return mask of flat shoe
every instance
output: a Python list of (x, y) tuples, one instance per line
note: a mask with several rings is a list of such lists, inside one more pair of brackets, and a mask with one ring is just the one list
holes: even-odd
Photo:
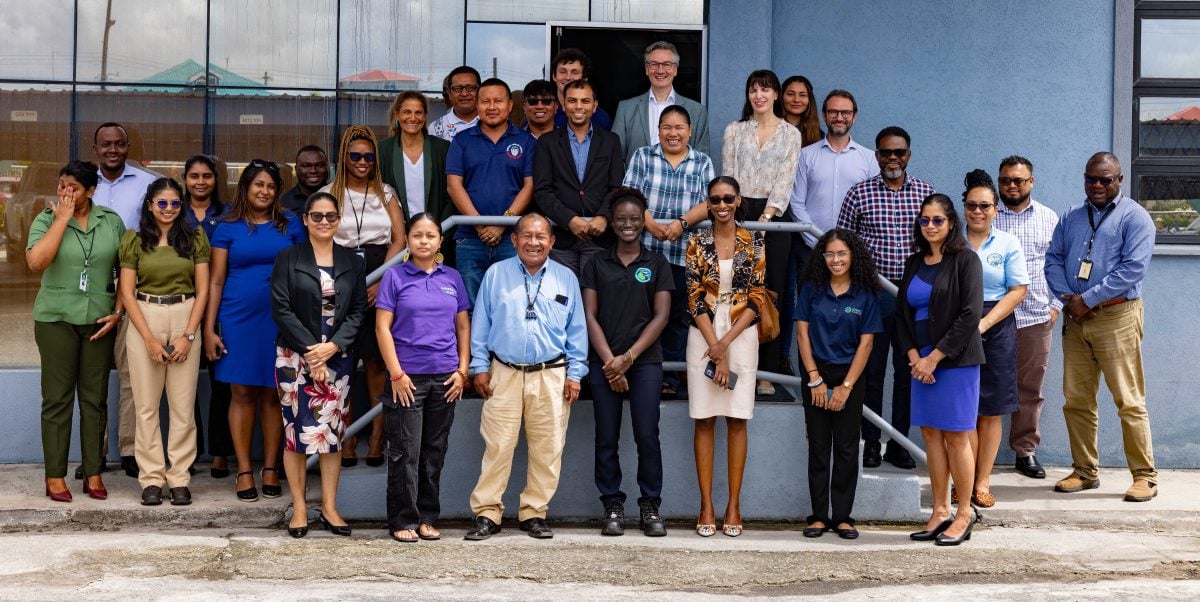
[(859, 533), (855, 527), (851, 527), (844, 529), (833, 529), (841, 539), (852, 540), (859, 538)]
[(809, 526), (803, 530), (802, 535), (807, 538), (818, 538), (822, 536), (822, 534), (830, 529), (826, 526), (816, 527)]
[(384, 457), (382, 456), (373, 457), (368, 455), (365, 459), (365, 464), (370, 467), (376, 467), (380, 466), (384, 464)]
[(743, 525), (733, 525), (727, 524), (723, 526), (722, 531), (723, 534), (730, 537), (737, 537), (741, 535), (743, 531)]
[(989, 492), (980, 492), (976, 491), (972, 498), (972, 503), (977, 506), (985, 508), (990, 508), (994, 506), (996, 501), (995, 497)]
[(773, 396), (776, 392), (774, 385), (767, 385), (765, 386), (760, 386), (756, 387), (756, 396)]
[(699, 536), (704, 537), (712, 537), (716, 532), (716, 524), (696, 524), (696, 532)]

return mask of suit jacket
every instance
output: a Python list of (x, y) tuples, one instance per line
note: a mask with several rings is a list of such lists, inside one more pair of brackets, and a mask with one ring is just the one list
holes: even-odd
[[(455, 208), (449, 196), (446, 183), (446, 157), (450, 146), (449, 142), (435, 136), (425, 135), (423, 153), (425, 204), (426, 211), (437, 217), (440, 222), (455, 214)], [(396, 191), (406, 220), (411, 216), (408, 203), (404, 171), (404, 157), (399, 135), (384, 139), (379, 145), (379, 163), (383, 182), (391, 185)]]
[(593, 126), (583, 182), (579, 182), (571, 149), (570, 136), (574, 135), (569, 128), (558, 128), (542, 136), (535, 151), (533, 176), (534, 186), (533, 198), (539, 210), (555, 223), (556, 248), (565, 248), (574, 243), (576, 238), (565, 225), (574, 217), (608, 216), (610, 208), (608, 197), (610, 192), (621, 186), (625, 169), (621, 154), (620, 141), (614, 133)]
[[(279, 329), (276, 344), (299, 353), (306, 353), (308, 346), (321, 342), (322, 300), (320, 277), (312, 245), (307, 241), (284, 250), (277, 256), (271, 276), (272, 316)], [(350, 349), (359, 333), (367, 307), (364, 262), (352, 251), (336, 244), (333, 248), (335, 289), (335, 314), (333, 318), (333, 335), (328, 339), (344, 350)], [(374, 336), (374, 332), (364, 333), (363, 336)]]
[[(966, 249), (952, 255), (945, 255), (939, 266), (932, 288), (929, 307), (929, 328), (932, 345), (946, 355), (937, 367), (957, 367), (984, 364), (985, 360), (981, 336), (978, 329), (983, 307), (982, 267), (977, 254)], [(898, 334), (903, 350), (917, 349), (914, 319), (915, 311), (907, 302), (907, 290), (925, 256), (918, 251), (907, 259), (897, 298)]]
[[(620, 137), (626, 165), (630, 162), (633, 154), (638, 148), (650, 145), (648, 110), (649, 91), (641, 95), (621, 101), (614, 120), (612, 131)], [(708, 110), (701, 104), (676, 93), (676, 102), (687, 110), (691, 119), (692, 135), (689, 143), (691, 147), (705, 154), (710, 154), (708, 148)]]

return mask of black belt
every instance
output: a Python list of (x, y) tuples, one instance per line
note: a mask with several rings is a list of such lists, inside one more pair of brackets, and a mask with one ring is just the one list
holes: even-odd
[(559, 356), (546, 362), (531, 364), (516, 364), (507, 362), (499, 358), (495, 353), (491, 353), (492, 359), (509, 368), (526, 373), (536, 372), (542, 370), (563, 367), (566, 365), (565, 354)]
[(195, 293), (190, 293), (170, 295), (151, 295), (138, 291), (135, 296), (138, 300), (153, 304), (164, 305), (171, 305), (183, 302), (194, 297)]

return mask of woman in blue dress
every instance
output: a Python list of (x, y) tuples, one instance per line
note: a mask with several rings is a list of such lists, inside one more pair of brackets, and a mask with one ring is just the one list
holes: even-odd
[(216, 372), (216, 379), (231, 385), (229, 424), (237, 464), (236, 493), (241, 501), (256, 501), (258, 495), (251, 464), (250, 451), (256, 413), (263, 433), (264, 463), (261, 476), (263, 497), (279, 497), (282, 492), (279, 479), (279, 457), (283, 426), (279, 417), (275, 389), (275, 339), (278, 331), (271, 315), (270, 275), (278, 252), (306, 240), (305, 231), (295, 215), (282, 209), (279, 203), (280, 174), (276, 163), (256, 159), (250, 162), (241, 175), (231, 209), (213, 231), (210, 300), (206, 312), (204, 340), (205, 350)]
[(913, 230), (913, 242), (918, 251), (907, 259), (897, 299), (898, 331), (902, 349), (906, 349), (913, 380), (911, 396), (912, 424), (920, 427), (925, 442), (934, 504), (925, 529), (909, 536), (916, 541), (934, 541), (939, 545), (958, 545), (969, 538), (974, 524), (967, 495), (959, 504), (957, 513), (951, 516), (948, 490), (950, 478), (961, 488), (973, 485), (975, 464), (969, 434), (975, 430), (979, 398), (979, 365), (985, 361), (979, 327), (983, 304), (981, 263), (966, 244), (962, 224), (948, 196), (934, 193), (925, 198)]

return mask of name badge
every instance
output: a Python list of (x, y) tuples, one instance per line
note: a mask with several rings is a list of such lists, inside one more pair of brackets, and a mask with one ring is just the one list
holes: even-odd
[(365, 260), (365, 251), (362, 247), (358, 247), (354, 249), (354, 251), (358, 258)]
[(81, 271), (79, 279), (79, 290), (83, 292), (87, 292), (89, 279), (87, 268)]
[(1093, 263), (1089, 260), (1083, 260), (1080, 265), (1078, 273), (1077, 278), (1081, 280), (1088, 280), (1090, 277), (1093, 265)]

